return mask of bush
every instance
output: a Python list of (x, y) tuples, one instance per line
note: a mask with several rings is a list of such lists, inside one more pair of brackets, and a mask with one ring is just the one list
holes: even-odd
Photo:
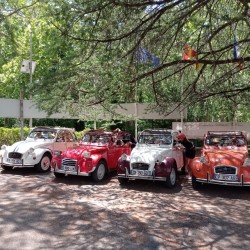
[[(16, 142), (21, 140), (21, 128), (8, 128), (0, 127), (0, 145), (11, 145)], [(30, 129), (28, 128), (24, 128), (24, 138), (26, 138), (28, 134)]]

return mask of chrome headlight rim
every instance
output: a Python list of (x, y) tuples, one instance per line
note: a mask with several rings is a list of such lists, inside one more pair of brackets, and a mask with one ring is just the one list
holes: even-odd
[(129, 156), (127, 154), (123, 153), (120, 157), (120, 160), (123, 161), (129, 161)]
[(32, 146), (30, 149), (29, 147), (28, 154), (33, 154), (35, 150)]
[(82, 154), (84, 158), (91, 158), (91, 153), (87, 151), (84, 151)]
[(244, 161), (243, 166), (244, 167), (250, 167), (250, 158), (246, 158)]
[(7, 149), (7, 145), (4, 144), (1, 146), (1, 150), (6, 150)]

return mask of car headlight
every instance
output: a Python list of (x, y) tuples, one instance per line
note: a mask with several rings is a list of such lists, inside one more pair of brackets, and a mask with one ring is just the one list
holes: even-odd
[(55, 155), (60, 157), (62, 153), (60, 150), (55, 150), (54, 153)]
[(6, 145), (2, 145), (1, 148), (1, 150), (6, 150), (7, 146)]
[(246, 166), (250, 166), (250, 158), (246, 158), (244, 161), (243, 166), (245, 167)]
[(120, 158), (122, 161), (128, 161), (129, 160), (129, 156), (125, 154), (122, 154)]
[(204, 164), (204, 165), (208, 165), (209, 163), (209, 162), (206, 156), (201, 156), (200, 158), (200, 162)]
[(83, 157), (86, 158), (90, 158), (91, 154), (90, 152), (86, 151), (83, 152)]
[(29, 154), (32, 154), (35, 150), (32, 146), (28, 151)]

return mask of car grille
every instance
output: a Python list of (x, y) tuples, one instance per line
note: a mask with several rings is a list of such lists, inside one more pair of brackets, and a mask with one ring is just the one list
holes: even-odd
[(236, 168), (232, 166), (216, 166), (214, 170), (216, 170), (213, 172), (217, 173), (222, 174), (236, 174)]
[(66, 158), (62, 160), (62, 164), (66, 166), (76, 166), (77, 162), (77, 161), (72, 159)]
[(22, 158), (22, 154), (17, 152), (11, 152), (8, 154), (8, 158), (21, 159)]
[(148, 170), (149, 169), (149, 165), (144, 163), (133, 163), (132, 165), (132, 169), (143, 170)]

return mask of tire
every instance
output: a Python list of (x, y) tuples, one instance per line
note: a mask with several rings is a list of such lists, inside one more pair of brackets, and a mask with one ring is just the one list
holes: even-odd
[(99, 182), (103, 180), (104, 180), (104, 179), (106, 175), (107, 169), (106, 162), (102, 160), (97, 164), (95, 171), (92, 174), (92, 178), (95, 182)]
[(175, 187), (176, 183), (177, 175), (176, 167), (174, 165), (171, 169), (171, 171), (169, 175), (167, 177), (166, 181), (166, 185), (168, 188), (172, 188)]
[(202, 183), (197, 181), (195, 176), (192, 175), (192, 185), (193, 189), (197, 190), (201, 188), (202, 184)]
[(121, 185), (123, 185), (127, 184), (129, 179), (127, 178), (119, 178), (118, 176), (118, 180)]
[(39, 172), (48, 172), (50, 170), (51, 166), (51, 161), (52, 157), (49, 153), (45, 153), (42, 157), (40, 161), (36, 166), (35, 164), (35, 169)]
[(65, 175), (62, 173), (60, 173), (54, 172), (54, 176), (57, 178), (63, 178)]
[(13, 167), (11, 166), (1, 165), (2, 169), (8, 171), (13, 169)]

